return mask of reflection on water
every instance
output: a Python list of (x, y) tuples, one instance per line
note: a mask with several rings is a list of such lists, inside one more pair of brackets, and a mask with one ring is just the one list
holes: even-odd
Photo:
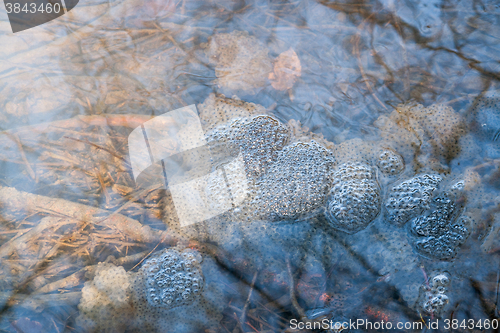
[[(290, 318), (312, 324), (323, 319), (426, 323), (431, 319), (492, 320), (498, 318), (500, 226), (499, 200), (500, 114), (500, 7), (496, 1), (306, 1), (286, 2), (121, 0), (109, 3), (98, 0), (79, 3), (70, 13), (41, 26), (12, 35), (5, 15), (1, 22), (0, 79), (1, 214), (0, 233), (0, 330), (8, 332), (119, 331), (171, 330), (175, 331), (256, 332), (290, 331)], [(154, 116), (196, 103), (211, 151), (238, 156), (240, 148), (246, 167), (248, 202), (216, 218), (184, 228), (179, 225), (171, 195), (158, 168), (151, 167), (135, 182), (128, 154), (128, 135)], [(211, 179), (206, 191), (221, 194), (219, 184)], [(220, 163), (219, 174), (234, 188), (240, 180), (224, 176)]]

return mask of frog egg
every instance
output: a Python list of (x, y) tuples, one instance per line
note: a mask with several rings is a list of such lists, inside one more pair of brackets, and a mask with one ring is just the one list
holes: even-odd
[(400, 173), (404, 170), (405, 164), (402, 156), (391, 149), (385, 147), (380, 153), (379, 157), (377, 161), (377, 165), (383, 174), (393, 176), (391, 175), (396, 175)]
[(376, 218), (380, 211), (381, 199), (380, 192), (380, 188), (375, 178), (375, 172), (369, 165), (362, 163), (343, 163), (333, 175), (333, 185), (327, 200), (327, 204), (325, 212), (325, 217), (333, 228), (349, 233), (355, 233), (363, 229)]
[(329, 151), (314, 141), (308, 143), (298, 142), (287, 146), (277, 153), (276, 160), (270, 165), (266, 174), (259, 178), (256, 185), (257, 191), (250, 204), (256, 215), (272, 220), (279, 220), (303, 218), (312, 214), (324, 204), (327, 191), (330, 185), (329, 171), (334, 161)]
[[(187, 275), (195, 273), (199, 293), (200, 286), (203, 285), (203, 278), (198, 260), (201, 262), (201, 257), (193, 252), (188, 252), (180, 254), (178, 251), (171, 249), (166, 249), (158, 257), (169, 263), (173, 263), (173, 265), (160, 270), (155, 274), (149, 274), (150, 270), (146, 270), (146, 285), (150, 287), (146, 291), (147, 300), (153, 306), (159, 306), (165, 308), (171, 308), (183, 305), (189, 304), (195, 301), (196, 296), (189, 287), (193, 280)], [(162, 260), (156, 260), (152, 263), (162, 268), (164, 266)], [(145, 266), (151, 265), (148, 259), (145, 264)], [(184, 269), (189, 265), (189, 273)], [(187, 265), (186, 260), (192, 260)], [(200, 259), (193, 260), (198, 257)]]
[(444, 260), (453, 258), (457, 253), (460, 245), (464, 243), (470, 233), (470, 219), (465, 216), (459, 216), (463, 211), (461, 205), (456, 203), (457, 200), (462, 198), (462, 196), (458, 196), (452, 191), (445, 191), (437, 196), (433, 201), (430, 211), (412, 220), (410, 228), (410, 241), (414, 243), (414, 247), (418, 253), (425, 257), (436, 259)]
[(423, 174), (414, 177), (408, 180), (404, 181), (390, 189), (386, 202), (385, 207), (388, 213), (388, 221), (399, 226), (406, 224), (411, 219), (421, 213), (428, 208), (432, 198), (433, 193), (437, 188), (438, 184), (442, 181), (442, 177), (438, 175)]

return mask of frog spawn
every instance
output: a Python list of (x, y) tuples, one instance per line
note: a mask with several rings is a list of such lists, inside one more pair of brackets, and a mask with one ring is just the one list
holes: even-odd
[[(249, 200), (233, 211), (238, 220), (268, 219), (272, 220), (304, 218), (315, 214), (325, 207), (325, 216), (333, 228), (352, 233), (362, 230), (380, 214), (381, 192), (380, 180), (383, 188), (405, 169), (404, 158), (390, 148), (364, 142), (358, 139), (343, 143), (335, 151), (335, 157), (339, 156), (340, 163), (334, 170), (335, 162), (327, 162), (328, 167), (324, 168), (324, 157), (320, 157), (317, 162), (311, 162), (319, 172), (328, 174), (324, 178), (314, 176), (309, 170), (314, 169), (302, 164), (291, 151), (299, 147), (310, 149), (316, 144), (312, 142), (301, 142), (288, 145), (288, 140), (293, 141), (287, 128), (271, 116), (257, 115), (242, 118), (243, 113), (249, 115), (255, 112), (263, 111), (261, 106), (221, 97), (210, 96), (204, 103), (203, 114), (208, 115), (213, 108), (221, 117), (217, 127), (210, 126), (214, 130), (208, 133), (209, 141), (215, 151), (227, 144), (228, 150), (239, 151), (243, 154), (248, 180), (238, 193), (248, 191)], [(391, 188), (385, 205), (390, 222), (400, 226), (429, 210), (434, 192), (443, 178), (435, 174), (422, 174)], [(440, 116), (453, 111), (445, 107), (430, 107), (425, 109), (420, 106), (409, 108), (409, 112), (416, 121), (414, 125), (436, 128), (440, 123)], [(433, 140), (444, 145), (454, 137), (451, 128), (445, 128)], [(264, 138), (258, 126), (267, 128), (268, 136)], [(307, 177), (320, 180), (309, 184), (305, 181)], [(224, 124), (224, 119), (237, 116)], [(208, 187), (210, 192), (212, 187), (216, 193), (218, 186)], [(269, 140), (277, 140), (278, 144), (272, 142), (268, 145)], [(302, 199), (298, 193), (305, 193)], [(380, 171), (378, 180), (376, 170)]]
[(391, 148), (382, 147), (376, 143), (363, 141), (359, 139), (353, 139), (342, 143), (334, 148), (335, 156), (340, 161), (332, 175), (333, 183), (328, 195), (326, 207), (324, 214), (331, 227), (349, 233), (355, 233), (364, 229), (379, 216), (382, 201), (381, 184), (384, 186), (397, 175), (403, 171), (405, 167), (403, 158)]
[(82, 290), (82, 297), (78, 306), (80, 313), (76, 320), (78, 327), (88, 332), (122, 332), (130, 323), (134, 313), (133, 308), (129, 302), (131, 291), (130, 274), (126, 272), (123, 267), (117, 267), (112, 264), (106, 263), (98, 263), (94, 279), (86, 282)]
[(350, 233), (354, 233), (363, 229), (376, 218), (380, 211), (381, 198), (380, 195), (380, 187), (376, 181), (375, 172), (369, 165), (360, 162), (356, 163), (346, 163), (339, 166), (333, 177), (333, 184), (328, 199), (325, 215), (330, 224), (335, 228)]
[(434, 104), (427, 107), (417, 104), (408, 104), (404, 105), (400, 105), (388, 116), (382, 115), (375, 121), (374, 125), (380, 129), (383, 141), (390, 143), (401, 154), (409, 161), (416, 157), (419, 162), (423, 158), (427, 158), (432, 155), (436, 159), (449, 161), (457, 155), (460, 151), (459, 138), (465, 133), (464, 124), (461, 116), (454, 111), (452, 107), (442, 104)]
[(141, 269), (147, 274), (146, 283), (146, 293), (148, 302), (153, 306), (160, 306), (168, 309), (193, 303), (199, 296), (203, 290), (204, 280), (200, 265), (202, 259), (200, 255), (193, 251), (186, 251), (180, 252), (174, 249), (171, 249), (162, 253), (159, 257), (148, 260)]
[(420, 214), (426, 209), (428, 209), (433, 193), (437, 188), (438, 184), (442, 181), (442, 177), (438, 175), (423, 174), (412, 178), (392, 187), (385, 204), (385, 208), (387, 209), (389, 222), (399, 226), (406, 224), (410, 219)]
[(484, 149), (487, 157), (492, 158), (500, 158), (500, 91), (491, 91), (475, 99), (470, 111), (471, 122), (472, 128), (475, 133), (484, 143)]
[(289, 141), (289, 135), (287, 127), (273, 117), (268, 115), (258, 115), (248, 118), (237, 118), (232, 120), (227, 124), (221, 125), (206, 134), (207, 142), (215, 158), (227, 159), (227, 157), (237, 155), (241, 150), (245, 164), (247, 176), (252, 177), (256, 177), (260, 175), (265, 171), (265, 167), (277, 157), (277, 151), (281, 150)]
[(463, 190), (464, 182), (458, 182), (448, 189), (437, 193), (438, 185), (443, 182), (443, 177), (436, 175), (423, 174), (403, 182), (393, 187), (390, 191), (385, 206), (389, 216), (389, 221), (396, 225), (401, 226), (410, 221), (409, 228), (409, 235), (410, 241), (417, 252), (424, 257), (443, 260), (453, 258), (456, 254), (460, 245), (464, 243), (470, 233), (471, 221), (467, 216), (462, 215), (465, 198)]
[(199, 117), (203, 128), (206, 133), (218, 126), (228, 123), (230, 120), (238, 118), (246, 118), (255, 115), (266, 114), (266, 110), (262, 105), (241, 101), (236, 95), (232, 98), (227, 98), (222, 94), (217, 95), (212, 93), (206, 98), (204, 102), (198, 105)]
[(284, 148), (278, 155), (275, 161), (270, 167), (267, 173), (256, 182), (257, 191), (250, 204), (255, 210), (257, 214), (272, 220), (281, 219), (295, 219), (309, 216), (324, 204), (327, 190), (331, 182), (329, 176), (331, 168), (334, 162), (333, 156), (324, 148), (314, 141), (307, 143), (297, 142)]
[(223, 276), (212, 257), (204, 257), (196, 250), (177, 247), (162, 250), (152, 254), (145, 262), (137, 273), (126, 272), (123, 267), (107, 263), (98, 263), (94, 278), (86, 283), (82, 291), (82, 298), (78, 307), (80, 311), (77, 321), (80, 330), (87, 332), (124, 332), (129, 330), (143, 332), (164, 332), (168, 331), (188, 333), (216, 327), (222, 317), (222, 311), (226, 302), (221, 292)]
[[(237, 118), (225, 125), (221, 125), (209, 133), (209, 141), (216, 151), (222, 151), (225, 144), (228, 150), (240, 150), (245, 158), (244, 164), (247, 170), (255, 170), (248, 173), (249, 178), (257, 178), (254, 185), (244, 189), (251, 192), (249, 203), (235, 209), (236, 218), (245, 220), (260, 219), (277, 220), (306, 218), (317, 214), (326, 207), (325, 215), (332, 227), (351, 233), (362, 230), (379, 215), (381, 201), (381, 190), (376, 178), (376, 164), (386, 180), (404, 171), (404, 159), (390, 148), (376, 148), (371, 144), (365, 144), (356, 140), (349, 142), (337, 151), (347, 161), (352, 157), (352, 148), (363, 146), (363, 150), (358, 157), (359, 162), (346, 162), (334, 171), (335, 161), (333, 154), (313, 140), (285, 145), (289, 139), (283, 125), (270, 116), (254, 116), (250, 118)], [(247, 130), (244, 125), (258, 120), (261, 129), (269, 123), (267, 139), (272, 145), (268, 146), (258, 137), (253, 137), (252, 133), (261, 133), (261, 130)], [(221, 187), (210, 183), (207, 190), (217, 192)], [(240, 186), (230, 183), (235, 186), (236, 192), (240, 192)], [(223, 200), (216, 199), (214, 205)], [(334, 179), (337, 186), (331, 186)], [(223, 198), (216, 194), (213, 198)], [(266, 170), (266, 163), (270, 163)]]
[(417, 252), (426, 257), (437, 259), (451, 259), (455, 256), (460, 245), (464, 243), (470, 233), (471, 219), (466, 216), (459, 216), (463, 210), (462, 205), (461, 192), (455, 188), (450, 191), (445, 191), (433, 199), (432, 207), (428, 215), (422, 215), (412, 220), (410, 228), (410, 238)]
[(194, 249), (184, 248), (179, 246), (158, 251), (145, 261), (140, 269), (131, 280), (132, 291), (131, 302), (134, 308), (134, 325), (139, 331), (156, 332), (194, 332), (217, 327), (222, 317), (222, 312), (226, 302), (222, 293), (222, 282), (224, 278), (216, 263), (210, 256), (204, 255)]
[(396, 175), (402, 172), (404, 168), (404, 162), (403, 157), (390, 148), (385, 148), (380, 151), (379, 157), (377, 161), (377, 166), (381, 172), (387, 175)]
[(439, 317), (442, 311), (449, 301), (448, 297), (445, 293), (447, 292), (447, 288), (450, 283), (450, 279), (448, 273), (438, 273), (428, 281), (423, 283), (420, 289), (419, 293), (419, 297), (417, 300), (416, 308), (420, 311), (427, 315)]
[(473, 128), (477, 131), (479, 135), (489, 141), (496, 142), (500, 142), (500, 130), (499, 126), (500, 122), (500, 91), (493, 91), (487, 93), (483, 96), (476, 98), (471, 109), (471, 113), (473, 117), (472, 124)]

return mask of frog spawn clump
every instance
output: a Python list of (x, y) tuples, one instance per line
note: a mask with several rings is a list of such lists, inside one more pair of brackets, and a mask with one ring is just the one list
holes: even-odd
[(427, 315), (435, 317), (439, 317), (442, 311), (449, 301), (448, 297), (445, 293), (447, 292), (447, 288), (450, 283), (450, 279), (448, 273), (438, 273), (428, 281), (424, 282), (420, 288), (419, 295), (416, 306), (417, 309)]
[(390, 148), (382, 147), (376, 143), (363, 141), (359, 139), (353, 139), (342, 143), (334, 148), (334, 153), (339, 162), (333, 172), (333, 183), (328, 195), (325, 212), (325, 216), (330, 225), (336, 229), (349, 233), (355, 233), (364, 229), (379, 216), (382, 201), (381, 184), (384, 186), (396, 176), (403, 171), (405, 167), (403, 158)]
[(297, 142), (290, 145), (278, 152), (276, 160), (271, 164), (267, 173), (256, 182), (256, 193), (249, 205), (255, 209), (257, 214), (272, 220), (279, 219), (293, 219), (306, 217), (316, 211), (324, 204), (326, 193), (332, 180), (329, 178), (330, 170), (334, 163), (333, 157), (330, 152), (314, 141), (308, 143)]
[(377, 182), (373, 168), (366, 164), (358, 162), (359, 163), (346, 163), (341, 165), (333, 175), (333, 185), (330, 192), (325, 213), (326, 218), (334, 228), (350, 233), (355, 233), (365, 228), (370, 222), (374, 220), (379, 213), (381, 200), (380, 193), (380, 188)]
[(490, 158), (500, 158), (500, 91), (490, 91), (474, 100), (469, 115), (473, 132), (483, 141), (485, 155)]
[(191, 251), (185, 251), (181, 252), (174, 249), (165, 251), (158, 257), (148, 260), (141, 269), (146, 273), (146, 293), (148, 302), (153, 306), (159, 306), (168, 309), (183, 305), (187, 305), (193, 303), (199, 296), (203, 290), (204, 280), (200, 265), (202, 258), (197, 252)]
[(448, 161), (455, 157), (460, 152), (459, 139), (465, 132), (463, 120), (451, 107), (441, 104), (434, 104), (427, 107), (417, 104), (408, 104), (404, 105), (400, 105), (388, 116), (381, 116), (375, 121), (374, 125), (380, 129), (383, 141), (391, 143), (395, 149), (409, 161), (417, 157), (418, 162), (432, 155), (437, 159)]
[(134, 325), (142, 331), (163, 332), (167, 331), (178, 332), (192, 332), (217, 326), (221, 318), (224, 305), (224, 296), (219, 292), (222, 288), (220, 284), (221, 273), (213, 259), (208, 256), (203, 256), (197, 250), (186, 248), (176, 247), (158, 251), (146, 260), (131, 282), (132, 295), (131, 300), (135, 311)]
[(241, 101), (240, 99), (235, 96), (232, 98), (226, 98), (223, 94), (217, 95), (212, 93), (206, 98), (204, 102), (198, 105), (199, 117), (203, 128), (205, 132), (208, 132), (216, 127), (227, 123), (232, 119), (249, 117), (255, 115), (266, 114), (266, 109), (262, 106), (258, 104)]
[(213, 154), (217, 157), (227, 158), (228, 155), (237, 155), (240, 151), (242, 152), (246, 171), (249, 177), (256, 177), (260, 175), (265, 171), (265, 167), (277, 157), (277, 151), (281, 150), (289, 141), (289, 135), (287, 127), (271, 116), (267, 115), (257, 115), (246, 118), (237, 118), (232, 120), (227, 124), (221, 125), (209, 132), (206, 136), (207, 142)]
[(438, 259), (451, 259), (455, 256), (460, 245), (462, 245), (470, 234), (471, 221), (469, 217), (460, 215), (463, 211), (462, 204), (464, 200), (460, 189), (456, 186), (449, 191), (446, 191), (440, 194), (433, 199), (432, 208), (428, 214), (419, 216), (411, 221), (410, 230), (410, 238), (413, 243), (418, 253), (426, 257)]
[(145, 262), (137, 273), (125, 272), (124, 268), (110, 263), (98, 263), (94, 278), (85, 284), (79, 306), (80, 314), (76, 321), (80, 330), (87, 332), (124, 332), (129, 330), (144, 332), (161, 332), (170, 331), (188, 333), (211, 327), (217, 327), (222, 316), (222, 311), (225, 303), (221, 285), (222, 274), (212, 258), (203, 256), (196, 250), (178, 247), (161, 250), (155, 253)]
[(387, 209), (389, 222), (399, 226), (406, 224), (411, 218), (421, 214), (424, 210), (429, 208), (429, 204), (432, 198), (433, 193), (437, 188), (438, 184), (442, 181), (442, 177), (438, 175), (423, 174), (404, 181), (397, 185), (391, 188), (386, 202), (385, 207)]
[(489, 141), (496, 142), (500, 142), (500, 91), (492, 91), (494, 92), (489, 92), (482, 96), (475, 99), (471, 111), (471, 115), (473, 116), (472, 123), (473, 128), (477, 131), (479, 135)]
[(455, 256), (460, 245), (464, 243), (470, 233), (471, 221), (469, 217), (462, 215), (464, 211), (465, 195), (463, 190), (464, 182), (459, 182), (453, 185), (449, 189), (438, 192), (438, 185), (443, 182), (443, 177), (436, 175), (423, 174), (403, 182), (395, 186), (390, 191), (385, 206), (389, 215), (389, 221), (396, 225), (401, 226), (411, 221), (409, 228), (410, 241), (417, 252), (425, 257), (437, 259), (450, 259)]
[(82, 290), (82, 296), (78, 308), (80, 313), (77, 319), (77, 325), (84, 330), (88, 332), (121, 332), (130, 324), (130, 320), (134, 313), (133, 308), (130, 303), (131, 286), (130, 281), (130, 274), (126, 272), (123, 267), (117, 267), (111, 264), (105, 263), (98, 263), (94, 279), (90, 281), (86, 282)]
[(388, 175), (396, 175), (402, 172), (404, 168), (404, 161), (402, 156), (397, 153), (391, 149), (387, 148), (380, 151), (379, 157), (377, 161), (377, 165), (381, 172)]

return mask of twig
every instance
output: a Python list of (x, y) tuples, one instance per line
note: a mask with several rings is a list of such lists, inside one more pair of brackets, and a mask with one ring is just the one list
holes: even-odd
[(237, 313), (233, 313), (235, 318), (236, 318), (237, 321), (240, 329), (242, 330), (240, 331), (244, 333), (245, 332), (241, 323), (237, 315), (235, 314)]
[[(373, 90), (370, 84), (363, 67), (362, 64), (360, 56), (359, 44), (360, 40), (360, 33), (358, 32), (355, 37), (355, 42), (353, 48), (354, 53), (356, 54), (358, 65), (359, 68), (365, 84), (370, 92), (374, 98), (383, 108), (387, 110), (387, 108), (384, 103), (383, 104)], [(358, 27), (358, 31), (363, 28), (366, 23), (375, 13), (372, 13), (372, 14), (365, 18)]]
[(86, 139), (83, 140), (66, 136), (62, 136), (65, 138), (90, 145), (96, 148), (107, 152), (113, 156), (119, 159), (128, 164), (129, 164), (122, 156), (117, 153), (112, 151), (112, 150), (106, 148), (91, 142)]
[(286, 261), (287, 267), (290, 281), (289, 284), (290, 284), (289, 289), (290, 297), (292, 304), (297, 312), (301, 318), (305, 318), (307, 317), (305, 312), (299, 304), (296, 298), (294, 290), (295, 290), (295, 286), (293, 277), (289, 258), (287, 256)]
[(429, 280), (425, 270), (423, 266), (420, 266), (422, 272), (424, 277), (427, 288), (430, 289)]
[(13, 129), (0, 132), (0, 135), (9, 133), (12, 134), (23, 134), (30, 135), (37, 134), (48, 131), (51, 127), (70, 128), (76, 128), (81, 127), (85, 128), (89, 126), (103, 126), (135, 128), (141, 125), (145, 122), (153, 118), (153, 116), (129, 114), (131, 115), (111, 114), (107, 115), (79, 116), (63, 120), (27, 126), (20, 127)]
[(247, 309), (249, 305), (251, 296), (253, 291), (254, 286), (258, 273), (258, 271), (255, 273), (251, 283), (249, 293), (243, 309), (242, 312), (240, 319), (241, 323), (245, 323), (245, 318)]
[(137, 241), (149, 243), (157, 241), (166, 235), (160, 232), (155, 232), (149, 227), (143, 225), (136, 220), (120, 214), (114, 214), (105, 210), (57, 198), (52, 198), (20, 191), (10, 187), (0, 187), (0, 201), (3, 205), (3, 209), (10, 210), (15, 212), (24, 210), (37, 212), (43, 211), (61, 216), (65, 216), (78, 221), (88, 222), (97, 225), (105, 226), (118, 231)]
[[(247, 316), (252, 319), (256, 321), (265, 326), (269, 327), (269, 328), (274, 330), (275, 328), (268, 323), (254, 316), (249, 313), (247, 313)], [(242, 310), (233, 305), (229, 305), (229, 307), (239, 312), (242, 312)], [(276, 323), (280, 324), (282, 327), (286, 327), (286, 324), (285, 324), (280, 321), (276, 321)]]
[[(428, 290), (430, 290), (431, 289), (429, 284), (429, 280), (428, 276), (425, 271), (424, 266), (420, 266), (421, 269), (424, 276), (427, 289)], [(434, 318), (434, 314), (432, 309), (430, 312), (431, 318), (432, 321)]]
[(13, 134), (12, 137), (14, 138), (19, 150), (22, 160), (23, 161), (30, 176), (33, 180), (36, 180), (36, 175), (31, 166), (29, 162), (26, 157), (22, 144), (19, 138), (16, 134)]
[(107, 208), (110, 204), (111, 198), (107, 190), (106, 186), (102, 177), (98, 169), (96, 168), (94, 168), (95, 174), (97, 178), (102, 189), (102, 191), (105, 197)]
[(3, 299), (8, 298), (7, 306), (11, 307), (18, 306), (29, 309), (36, 312), (40, 312), (47, 307), (59, 307), (67, 305), (77, 305), (80, 301), (82, 293), (80, 292), (67, 292), (69, 293), (57, 294), (29, 295), (25, 295), (19, 294), (12, 296), (10, 294), (6, 295), (0, 294), (0, 303), (4, 304), (3, 303)]
[[(28, 243), (32, 239), (40, 236), (44, 230), (50, 227), (72, 223), (71, 221), (60, 219), (62, 218), (50, 217), (46, 217), (41, 219), (40, 223), (21, 236), (13, 238), (7, 242), (3, 244), (0, 248), (0, 258), (7, 257), (11, 255), (17, 249)], [(2, 202), (1, 198), (0, 202)], [(75, 223), (75, 221), (72, 222)]]
[(76, 286), (80, 284), (82, 279), (88, 271), (93, 274), (98, 265), (89, 265), (76, 272), (64, 278), (45, 285), (34, 292), (30, 295), (46, 294), (61, 289), (68, 289)]
[(354, 51), (357, 57), (358, 65), (359, 68), (365, 84), (370, 92), (374, 98), (383, 108), (387, 110), (387, 108), (384, 103), (380, 100), (373, 90), (370, 84), (363, 67), (362, 64), (360, 56), (359, 47), (360, 36), (359, 34), (355, 36)]

